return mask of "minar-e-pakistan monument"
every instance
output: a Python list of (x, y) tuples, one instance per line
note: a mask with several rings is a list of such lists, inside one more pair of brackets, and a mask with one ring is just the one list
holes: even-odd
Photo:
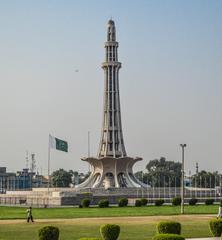
[(114, 20), (109, 20), (107, 32), (107, 40), (105, 43), (105, 62), (102, 63), (102, 67), (104, 71), (105, 78), (104, 85), (104, 98), (103, 121), (100, 144), (97, 158), (91, 157), (81, 159), (90, 163), (92, 169), (91, 174), (87, 180), (76, 187), (81, 188), (120, 188), (139, 187), (143, 184), (137, 180), (133, 174), (132, 168), (135, 162), (142, 160), (142, 158), (136, 158), (128, 157), (125, 149), (122, 129), (121, 116), (119, 85), (119, 69), (121, 68), (121, 64), (118, 60), (118, 43), (116, 40), (116, 32)]

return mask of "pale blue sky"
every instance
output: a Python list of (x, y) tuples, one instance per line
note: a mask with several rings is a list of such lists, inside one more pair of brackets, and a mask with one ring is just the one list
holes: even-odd
[(119, 47), (119, 59), (122, 64), (120, 75), (120, 87), (123, 127), (126, 149), (129, 156), (140, 156), (145, 159), (136, 165), (135, 170), (142, 169), (149, 160), (163, 156), (170, 160), (181, 160), (180, 143), (187, 143), (186, 156), (186, 170), (194, 170), (196, 161), (199, 161), (200, 169), (217, 170), (222, 171), (221, 159), (222, 153), (222, 93), (222, 1), (189, 0), (185, 1), (174, 0), (104, 1), (100, 0), (58, 1), (0, 1), (0, 108), (1, 112), (0, 125), (0, 166), (7, 166), (9, 170), (17, 170), (25, 166), (25, 150), (36, 153), (37, 166), (46, 172), (47, 164), (48, 133), (68, 140), (70, 149), (68, 154), (52, 151), (52, 169), (62, 168), (84, 171), (88, 169), (87, 164), (79, 159), (87, 154), (87, 131), (91, 131), (91, 155), (96, 155), (99, 143), (102, 120), (103, 80), (103, 71), (100, 67), (104, 57), (103, 45), (106, 38), (106, 25), (111, 15), (116, 24)]

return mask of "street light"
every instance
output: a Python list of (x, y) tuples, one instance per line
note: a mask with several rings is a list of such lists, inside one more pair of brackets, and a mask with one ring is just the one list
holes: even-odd
[(181, 177), (181, 214), (184, 214), (184, 148), (188, 145), (184, 144), (180, 144), (180, 145), (182, 149), (182, 162)]

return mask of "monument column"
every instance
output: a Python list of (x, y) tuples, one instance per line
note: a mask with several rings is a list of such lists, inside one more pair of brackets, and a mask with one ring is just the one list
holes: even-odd
[(118, 60), (118, 43), (116, 40), (116, 33), (115, 24), (113, 20), (109, 20), (107, 30), (107, 40), (105, 43), (105, 62), (103, 62), (102, 67), (105, 73), (104, 101), (103, 122), (100, 144), (98, 153), (98, 157), (113, 157), (117, 158), (120, 157), (124, 157), (127, 155), (125, 149), (122, 130), (121, 117), (120, 107), (119, 88), (119, 69), (121, 68), (121, 64)]

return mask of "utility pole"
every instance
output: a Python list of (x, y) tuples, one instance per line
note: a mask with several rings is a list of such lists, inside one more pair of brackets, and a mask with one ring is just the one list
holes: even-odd
[(26, 167), (28, 170), (29, 166), (29, 154), (27, 149), (26, 151)]
[(34, 172), (36, 168), (36, 164), (35, 155), (33, 152), (31, 155), (31, 167), (30, 171), (33, 173)]
[(184, 144), (180, 144), (180, 145), (182, 149), (182, 162), (181, 177), (181, 214), (184, 214), (184, 148), (188, 145)]

